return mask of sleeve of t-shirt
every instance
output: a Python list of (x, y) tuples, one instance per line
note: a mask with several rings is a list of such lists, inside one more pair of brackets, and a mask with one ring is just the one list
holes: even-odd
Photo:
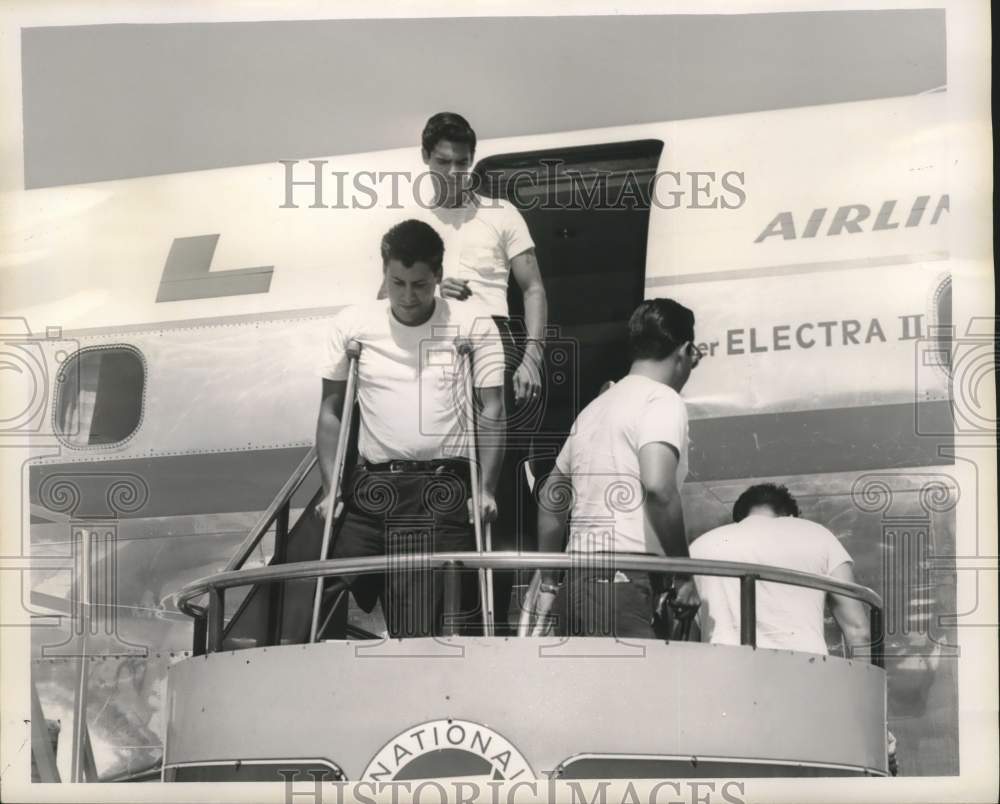
[(834, 534), (830, 531), (824, 528), (827, 532), (826, 549), (826, 574), (829, 574), (834, 569), (844, 563), (853, 561), (851, 556)]
[(474, 363), (474, 386), (478, 388), (487, 388), (504, 386), (504, 352), (499, 332), (492, 318), (488, 316), (478, 316), (470, 324)]
[(346, 348), (348, 343), (354, 335), (353, 329), (353, 310), (349, 309), (343, 311), (335, 317), (329, 328), (322, 357), (320, 376), (326, 379), (338, 381), (347, 379), (349, 362), (346, 352)]
[(658, 442), (664, 442), (673, 446), (680, 456), (686, 445), (688, 425), (686, 408), (679, 395), (674, 394), (669, 396), (665, 395), (656, 397), (645, 406), (638, 420), (636, 428), (636, 446), (637, 451), (647, 444)]
[(572, 453), (573, 449), (572, 445), (573, 439), (572, 435), (566, 439), (555, 462), (555, 468), (564, 475), (569, 476), (572, 474)]
[(508, 261), (522, 253), (534, 247), (534, 243), (527, 225), (520, 211), (509, 203), (504, 206), (506, 212), (502, 235), (503, 239), (503, 245)]

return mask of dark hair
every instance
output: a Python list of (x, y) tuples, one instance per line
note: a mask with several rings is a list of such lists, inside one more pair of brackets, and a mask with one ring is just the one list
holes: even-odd
[(794, 498), (785, 486), (766, 483), (752, 486), (745, 490), (736, 501), (733, 510), (733, 516), (734, 522), (741, 522), (753, 508), (763, 505), (769, 506), (778, 517), (787, 516), (796, 517), (800, 516), (800, 510)]
[(436, 272), (441, 272), (444, 249), (442, 238), (430, 225), (422, 221), (411, 219), (395, 225), (383, 236), (381, 243), (381, 252), (383, 267), (392, 259), (398, 259), (407, 269), (419, 261), (427, 263)]
[(671, 299), (658, 298), (647, 300), (641, 303), (632, 314), (629, 321), (629, 345), (632, 360), (643, 359), (663, 359), (676, 350), (682, 343), (694, 340), (694, 315), (691, 310)]
[(476, 134), (466, 119), (456, 113), (448, 112), (440, 112), (429, 118), (422, 132), (422, 147), (424, 152), (429, 154), (442, 139), (451, 142), (467, 144), (474, 154), (476, 143)]

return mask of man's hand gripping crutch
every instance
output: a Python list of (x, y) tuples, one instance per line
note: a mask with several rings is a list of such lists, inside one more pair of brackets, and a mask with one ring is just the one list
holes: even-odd
[[(495, 502), (490, 494), (486, 500), (480, 474), (480, 454), (478, 442), (479, 421), (474, 386), (473, 346), (469, 339), (460, 337), (455, 340), (457, 352), (462, 358), (461, 370), (465, 385), (464, 397), (471, 425), (471, 438), (467, 438), (472, 504), (471, 515), (475, 533), (476, 549), (480, 554), (492, 551), (491, 521), (496, 515)], [(491, 567), (478, 570), (484, 636), (491, 636), (494, 632), (493, 588), (493, 575)]]
[[(321, 550), (319, 558), (324, 559), (328, 557), (331, 545), (332, 526), (336, 515), (341, 491), (341, 484), (352, 422), (357, 386), (358, 365), (361, 352), (361, 344), (355, 339), (348, 343), (345, 351), (349, 361), (348, 374), (346, 382), (335, 456), (326, 497), (320, 504), (324, 518), (324, 525)], [(324, 580), (321, 576), (316, 582), (310, 633), (310, 642), (315, 642), (318, 634)]]

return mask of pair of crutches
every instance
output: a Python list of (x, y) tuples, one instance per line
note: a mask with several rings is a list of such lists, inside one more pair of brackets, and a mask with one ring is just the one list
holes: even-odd
[[(466, 338), (457, 338), (455, 343), (458, 354), (463, 360), (462, 372), (464, 376), (465, 392), (471, 426), (471, 438), (467, 439), (472, 505), (472, 514), (477, 552), (481, 555), (492, 551), (491, 524), (482, 522), (480, 477), (479, 469), (477, 413), (474, 392), (474, 380), (473, 349), (471, 341)], [(484, 636), (492, 636), (494, 631), (493, 584), (493, 572), (491, 567), (481, 567), (478, 571), (478, 576), (483, 630)]]
[[(361, 352), (361, 344), (355, 340), (350, 340), (345, 351), (349, 361), (341, 420), (327, 501), (320, 558), (322, 560), (328, 557), (331, 541), (333, 522), (341, 492), (341, 485), (352, 423), (357, 383), (358, 365)], [(316, 642), (319, 630), (319, 620), (322, 602), (324, 578), (320, 577), (316, 580), (309, 642)]]
[[(327, 558), (331, 542), (333, 521), (340, 495), (340, 490), (354, 408), (361, 344), (353, 339), (345, 350), (349, 360), (348, 375), (345, 388), (344, 403), (327, 503), (320, 558)], [(468, 441), (473, 521), (477, 553), (492, 551), (490, 526), (482, 524), (475, 403), (473, 385), (472, 344), (466, 339), (456, 339), (457, 351), (464, 359), (465, 396), (469, 406), (473, 435)], [(492, 568), (480, 568), (478, 572), (484, 635), (491, 636), (494, 632), (493, 591)], [(316, 584), (310, 633), (310, 642), (315, 642), (318, 634), (324, 579), (318, 578)]]

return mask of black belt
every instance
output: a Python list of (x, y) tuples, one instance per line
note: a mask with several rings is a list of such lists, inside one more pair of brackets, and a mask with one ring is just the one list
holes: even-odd
[(469, 464), (467, 460), (454, 458), (456, 459), (441, 459), (421, 461), (411, 460), (396, 460), (380, 463), (363, 463), (359, 468), (363, 471), (374, 473), (440, 473), (469, 474)]

